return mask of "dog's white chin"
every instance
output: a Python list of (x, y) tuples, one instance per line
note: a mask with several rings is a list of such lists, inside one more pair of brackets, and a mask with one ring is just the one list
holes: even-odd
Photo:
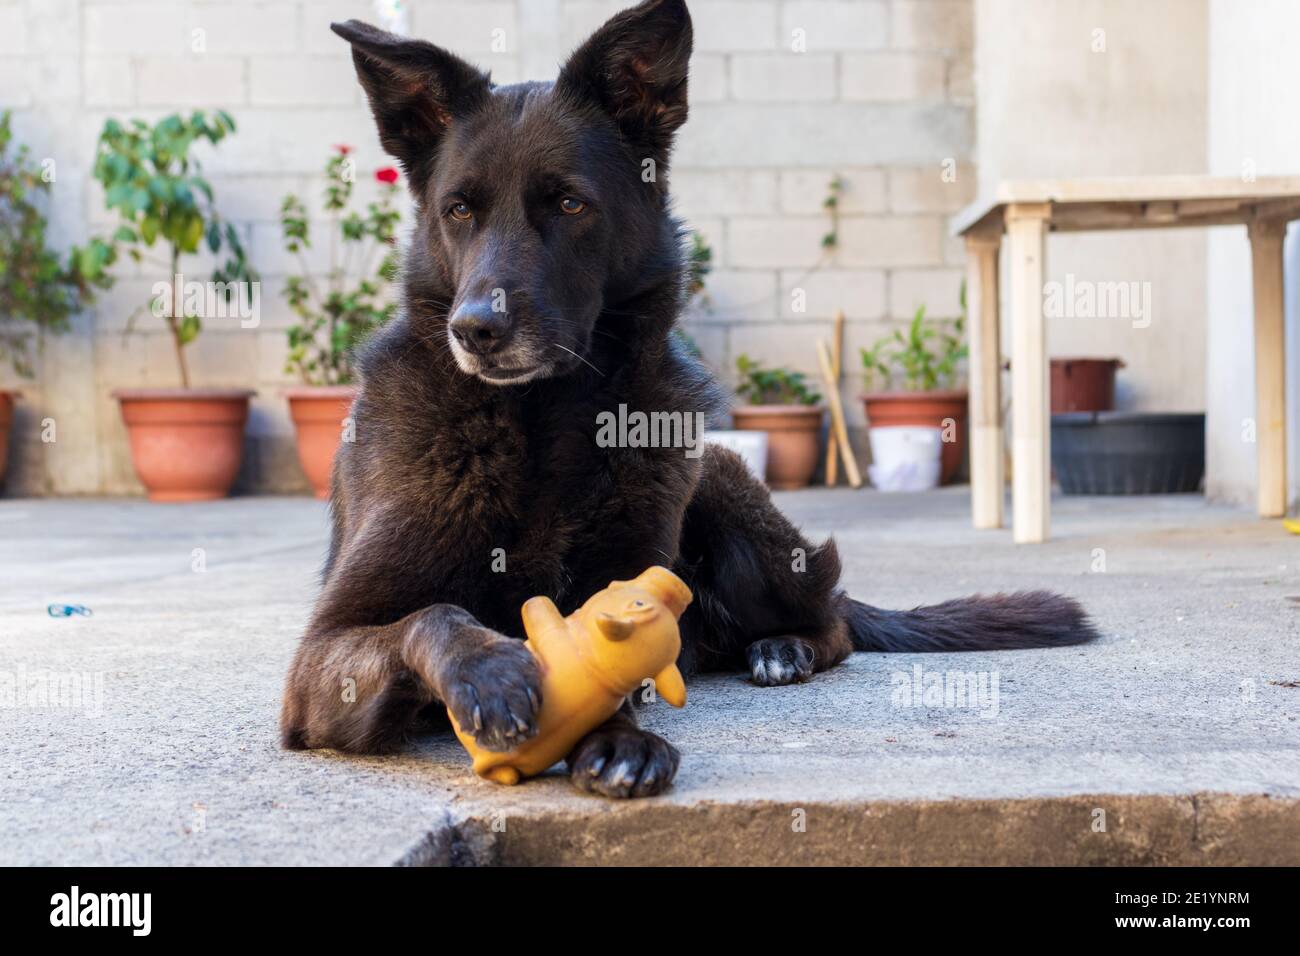
[(517, 374), (506, 374), (488, 375), (489, 371), (509, 373), (515, 370), (510, 368), (484, 369), (477, 357), (470, 355), (453, 343), (451, 349), (453, 357), (459, 369), (464, 373), (475, 377), (487, 384), (496, 385), (515, 385), (524, 383), (549, 375), (554, 369), (554, 363), (545, 362), (531, 367), (518, 369)]
[(545, 377), (551, 370), (551, 365), (544, 365), (521, 371), (518, 375), (507, 377), (491, 377), (482, 372), (473, 373), (483, 382), (493, 385), (515, 385), (525, 383), (535, 379)]

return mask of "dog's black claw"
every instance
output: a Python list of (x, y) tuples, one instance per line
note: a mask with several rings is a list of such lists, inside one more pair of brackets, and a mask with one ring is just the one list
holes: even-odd
[(461, 664), (450, 687), (446, 704), (460, 726), (472, 733), (478, 745), (492, 751), (509, 751), (538, 732), (537, 717), (540, 710), (540, 674), (534, 657), (521, 642), (503, 638), (499, 642), (491, 643)]
[(757, 686), (779, 686), (809, 680), (814, 673), (815, 653), (810, 644), (797, 638), (766, 638), (753, 643), (746, 649), (752, 680)]
[(616, 724), (602, 726), (582, 739), (567, 759), (571, 780), (578, 789), (616, 799), (653, 796), (666, 790), (675, 776), (680, 760), (680, 753), (663, 738), (632, 726)]

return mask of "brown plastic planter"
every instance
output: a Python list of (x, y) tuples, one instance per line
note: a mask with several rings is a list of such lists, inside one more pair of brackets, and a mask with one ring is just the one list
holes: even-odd
[(21, 394), (15, 391), (0, 390), (0, 485), (2, 485), (7, 464), (9, 434), (12, 423), (14, 403)]
[(344, 422), (349, 414), (357, 389), (351, 385), (335, 386), (300, 386), (286, 389), (285, 393), (295, 427), (297, 450), (300, 463), (318, 499), (327, 499), (330, 495), (330, 485), (333, 462), (340, 444)]
[(245, 389), (119, 389), (112, 394), (120, 403), (122, 416), (128, 430), (132, 460), (137, 475), (153, 502), (180, 502), (210, 500), (226, 497), (237, 475), (242, 456), (249, 401), (256, 393)]
[(806, 487), (811, 480), (819, 459), (820, 435), (824, 406), (788, 405), (750, 405), (733, 408), (734, 427), (741, 430), (762, 430), (768, 433), (768, 452), (766, 468), (767, 483), (773, 488), (786, 490)]
[(1071, 412), (1100, 411), (1113, 411), (1115, 400), (1115, 383), (1116, 371), (1124, 366), (1122, 360), (1115, 358), (1103, 359), (1081, 358), (1055, 358), (1050, 361), (1050, 380), (1051, 412), (1055, 414)]
[(921, 426), (943, 429), (945, 419), (952, 419), (955, 423), (954, 441), (942, 443), (940, 481), (942, 485), (951, 482), (959, 470), (965, 454), (968, 394), (965, 389), (924, 392), (886, 392), (869, 394), (862, 396), (868, 427)]

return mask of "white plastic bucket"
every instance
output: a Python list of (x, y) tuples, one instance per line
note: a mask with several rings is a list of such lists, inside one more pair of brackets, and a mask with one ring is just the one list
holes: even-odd
[(715, 444), (728, 449), (740, 455), (750, 471), (760, 482), (764, 481), (766, 468), (768, 436), (766, 432), (755, 430), (705, 430), (704, 435), (705, 442)]
[(867, 469), (872, 482), (878, 490), (886, 492), (921, 491), (937, 487), (940, 478), (942, 439), (942, 431), (938, 428), (911, 426), (871, 427), (868, 433), (873, 462)]

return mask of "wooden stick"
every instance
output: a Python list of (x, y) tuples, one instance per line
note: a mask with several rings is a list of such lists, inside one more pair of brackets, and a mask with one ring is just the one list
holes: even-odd
[(840, 452), (844, 460), (845, 470), (851, 486), (857, 488), (861, 486), (862, 480), (848, 438), (848, 434), (839, 394), (831, 369), (831, 358), (825, 340), (818, 339), (817, 346), (819, 364), (828, 392), (828, 401), (832, 418), (832, 431), (840, 446)]
[[(842, 347), (844, 315), (842, 310), (836, 310), (834, 318), (834, 328), (831, 349), (831, 370), (834, 377), (834, 383), (837, 391), (842, 370)], [(830, 439), (827, 444), (827, 453), (825, 470), (826, 476), (826, 485), (832, 487), (836, 485), (838, 480), (838, 443)]]

